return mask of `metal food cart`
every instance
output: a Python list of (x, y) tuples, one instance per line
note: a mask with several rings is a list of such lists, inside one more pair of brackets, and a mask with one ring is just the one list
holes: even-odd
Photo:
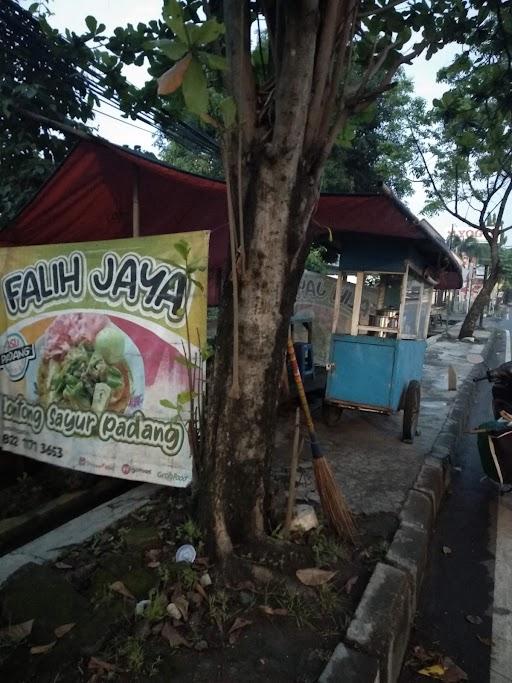
[[(332, 333), (325, 400), (326, 413), (330, 422), (345, 408), (389, 414), (403, 410), (402, 440), (411, 444), (417, 431), (420, 403), (420, 387), (433, 289), (437, 282), (431, 277), (428, 260), (424, 255), (403, 241), (374, 238), (369, 241), (352, 240), (342, 247), (337, 285), (337, 289), (341, 289), (343, 281), (349, 278), (356, 283), (349, 334)], [(372, 310), (362, 310), (361, 304), (364, 287), (377, 290), (376, 303)], [(339, 312), (335, 306), (334, 317)], [(336, 319), (332, 328), (336, 330)]]

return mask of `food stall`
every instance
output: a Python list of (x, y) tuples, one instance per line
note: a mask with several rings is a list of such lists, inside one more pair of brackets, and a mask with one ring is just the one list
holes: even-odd
[[(416, 433), (420, 406), (420, 387), (433, 289), (438, 282), (435, 278), (436, 264), (428, 255), (418, 250), (407, 241), (382, 238), (365, 240), (353, 238), (341, 244), (340, 270), (338, 278), (338, 288), (346, 278), (356, 282), (349, 334), (332, 334), (325, 399), (327, 420), (333, 422), (344, 408), (390, 414), (403, 409), (402, 440), (411, 443)], [(361, 307), (362, 294), (365, 287), (376, 288), (376, 304), (372, 311)]]

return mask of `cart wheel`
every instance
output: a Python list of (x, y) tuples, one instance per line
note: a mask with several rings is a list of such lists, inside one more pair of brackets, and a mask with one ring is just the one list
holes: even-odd
[(420, 407), (420, 399), (421, 395), (420, 384), (418, 380), (413, 380), (408, 384), (405, 396), (404, 405), (402, 441), (406, 443), (413, 443), (415, 437), (417, 433), (417, 429)]
[(332, 427), (336, 426), (340, 422), (342, 415), (343, 409), (335, 405), (324, 402), (322, 409), (322, 416), (325, 423), (328, 427)]

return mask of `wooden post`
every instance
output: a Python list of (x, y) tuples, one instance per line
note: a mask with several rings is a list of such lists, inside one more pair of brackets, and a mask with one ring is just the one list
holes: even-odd
[(139, 172), (137, 167), (135, 167), (133, 182), (132, 203), (132, 237), (140, 237), (140, 215), (139, 192)]
[(404, 321), (404, 315), (406, 298), (409, 267), (407, 264), (405, 273), (402, 279), (401, 296), (399, 314), (399, 325), (397, 337), (399, 339), (402, 337)]
[(424, 324), (423, 335), (422, 339), (427, 339), (429, 326), (431, 309), (432, 305), (432, 301), (434, 296), (434, 292), (433, 288), (430, 294), (429, 301), (427, 307)]
[(364, 272), (357, 272), (357, 280), (355, 288), (353, 307), (351, 327), (351, 336), (357, 336), (358, 332), (360, 315), (360, 311), (364, 281)]
[(297, 472), (298, 467), (300, 430), (300, 408), (297, 407), (295, 416), (294, 431), (293, 445), (291, 462), (287, 509), (284, 527), (284, 532), (285, 536), (289, 535), (295, 502), (295, 492)]
[(332, 324), (331, 333), (335, 334), (337, 329), (340, 311), (341, 294), (343, 283), (343, 278), (342, 273), (343, 272), (339, 271), (336, 283), (334, 306)]
[(419, 298), (419, 305), (417, 309), (416, 315), (415, 326), (415, 335), (417, 339), (421, 333), (419, 329), (421, 318), (421, 314), (423, 302), (424, 284), (422, 280), (420, 287)]

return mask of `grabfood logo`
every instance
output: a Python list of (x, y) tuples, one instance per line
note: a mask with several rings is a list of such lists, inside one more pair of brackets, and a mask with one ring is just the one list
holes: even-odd
[(35, 352), (32, 344), (28, 344), (22, 334), (17, 332), (8, 334), (6, 339), (0, 349), (0, 369), (6, 371), (11, 381), (19, 381), (23, 379), (26, 373), (30, 360), (35, 359)]

